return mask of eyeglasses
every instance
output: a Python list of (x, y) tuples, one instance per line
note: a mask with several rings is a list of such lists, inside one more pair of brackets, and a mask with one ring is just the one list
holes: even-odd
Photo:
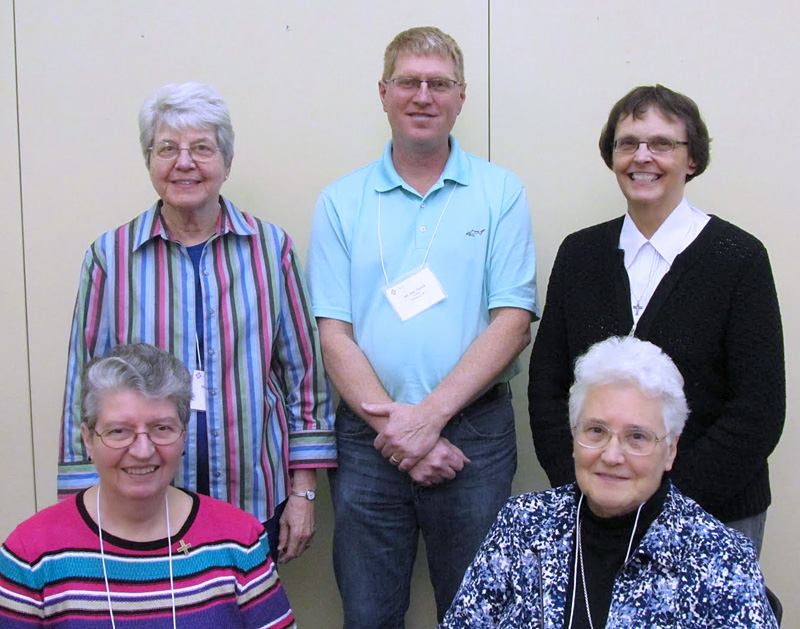
[(180, 147), (174, 143), (165, 141), (157, 143), (149, 148), (150, 154), (158, 159), (166, 161), (172, 161), (177, 159), (181, 151), (187, 150), (191, 158), (196, 162), (205, 162), (211, 160), (221, 150), (215, 145), (204, 143), (199, 143), (193, 144), (188, 147)]
[(456, 80), (444, 78), (434, 78), (425, 80), (415, 77), (409, 77), (401, 76), (385, 80), (386, 83), (390, 83), (401, 90), (410, 92), (419, 90), (424, 82), (427, 86), (429, 91), (437, 93), (444, 93), (450, 91), (454, 86), (463, 85)]
[(575, 430), (576, 440), (581, 446), (591, 449), (597, 449), (604, 448), (610, 441), (612, 436), (616, 435), (621, 449), (630, 455), (643, 456), (651, 454), (658, 443), (665, 440), (666, 436), (658, 438), (652, 431), (641, 428), (627, 428), (619, 432), (613, 431), (603, 424), (590, 422), (578, 424)]
[(661, 137), (653, 138), (649, 140), (641, 140), (637, 138), (630, 137), (620, 139), (614, 141), (614, 151), (624, 154), (632, 154), (636, 152), (641, 144), (646, 144), (650, 152), (657, 154), (664, 154), (673, 152), (677, 146), (682, 145), (688, 146), (689, 142), (683, 141), (673, 140), (669, 138)]
[(105, 446), (115, 449), (120, 449), (128, 447), (132, 445), (140, 434), (145, 434), (152, 443), (157, 446), (166, 446), (175, 443), (185, 431), (185, 429), (176, 425), (167, 423), (155, 425), (143, 432), (137, 432), (127, 428), (112, 428), (100, 433), (93, 429)]

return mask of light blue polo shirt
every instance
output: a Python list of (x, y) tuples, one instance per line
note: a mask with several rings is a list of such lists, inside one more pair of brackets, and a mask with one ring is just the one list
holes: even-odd
[[(450, 137), (451, 152), (441, 177), (423, 198), (398, 175), (392, 162), (390, 141), (378, 160), (338, 180), (323, 190), (315, 206), (307, 267), (314, 316), (351, 322), (356, 339), (392, 400), (415, 404), (425, 398), (454, 367), (471, 343), (489, 324), (489, 309), (504, 307), (524, 308), (538, 318), (534, 244), (525, 190), (520, 180), (509, 171), (462, 151), (454, 137)], [(441, 283), (447, 298), (403, 323), (383, 293), (387, 285), (381, 261), (392, 284), (420, 267), (430, 246), (427, 264)], [(516, 361), (497, 381), (507, 380), (520, 371)], [(379, 195), (382, 256), (379, 243)]]

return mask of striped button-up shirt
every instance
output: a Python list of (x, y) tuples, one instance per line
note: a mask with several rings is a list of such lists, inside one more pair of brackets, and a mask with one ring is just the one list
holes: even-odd
[[(210, 495), (238, 506), (263, 521), (271, 517), (276, 506), (288, 497), (291, 469), (334, 467), (336, 454), (330, 387), (323, 370), (317, 327), (308, 305), (307, 293), (291, 238), (278, 227), (238, 210), (231, 202), (221, 198), (222, 210), (215, 234), (206, 242), (200, 262), (204, 334), (202, 367), (206, 375)], [(68, 360), (59, 460), (58, 490), (60, 498), (93, 484), (98, 479), (81, 440), (81, 374), (86, 363), (94, 356), (103, 356), (113, 345), (148, 342), (173, 353), (192, 371), (198, 368), (194, 269), (187, 249), (171, 238), (159, 210), (160, 202), (132, 221), (99, 237), (85, 254), (73, 319)], [(175, 483), (188, 489), (196, 489), (197, 433), (194, 411), (187, 428), (186, 449)]]

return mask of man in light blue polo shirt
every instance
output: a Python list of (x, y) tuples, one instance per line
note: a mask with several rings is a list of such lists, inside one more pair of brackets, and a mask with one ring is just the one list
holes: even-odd
[(516, 465), (516, 441), (508, 380), (520, 371), (516, 358), (530, 341), (530, 322), (538, 316), (533, 238), (524, 186), (512, 173), (462, 151), (450, 133), (465, 100), (463, 56), (455, 40), (434, 27), (421, 27), (402, 32), (387, 47), (379, 93), (393, 131), (381, 159), (331, 184), (322, 192), (315, 211), (308, 262), (313, 311), (318, 320), (326, 368), (342, 399), (336, 418), (339, 466), (330, 476), (335, 515), (334, 566), (348, 628), (403, 627), (418, 536), (423, 533), (439, 619), (443, 617), (472, 558), (509, 494)]

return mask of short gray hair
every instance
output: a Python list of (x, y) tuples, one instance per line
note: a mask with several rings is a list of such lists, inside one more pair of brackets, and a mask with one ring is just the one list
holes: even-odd
[(463, 54), (458, 44), (453, 38), (436, 27), (428, 26), (410, 28), (398, 34), (386, 48), (384, 56), (384, 67), (382, 81), (390, 80), (394, 71), (398, 57), (405, 54), (426, 56), (431, 55), (437, 55), (453, 61), (455, 78), (461, 84), (465, 83), (464, 62)]
[(590, 389), (597, 386), (629, 384), (635, 386), (647, 397), (661, 401), (663, 419), (669, 442), (680, 436), (689, 413), (688, 407), (683, 389), (684, 379), (670, 357), (654, 344), (631, 336), (625, 337), (611, 337), (594, 345), (583, 355), (577, 359), (575, 366), (575, 380), (570, 389), (569, 402), (569, 414), (570, 426), (574, 430)]
[(227, 105), (215, 90), (207, 84), (197, 82), (170, 83), (161, 87), (143, 103), (139, 113), (140, 142), (146, 165), (149, 169), (150, 151), (156, 131), (162, 125), (175, 130), (182, 131), (188, 129), (210, 129), (214, 131), (226, 168), (230, 167), (234, 154), (234, 133)]
[(168, 399), (175, 403), (178, 415), (185, 428), (189, 420), (192, 391), (191, 375), (181, 361), (171, 354), (150, 344), (140, 343), (129, 345), (118, 345), (105, 355), (91, 360), (84, 369), (81, 397), (82, 422), (86, 424), (89, 429), (93, 429), (98, 419), (100, 404), (105, 395), (122, 391), (131, 391), (148, 398), (159, 399)]

